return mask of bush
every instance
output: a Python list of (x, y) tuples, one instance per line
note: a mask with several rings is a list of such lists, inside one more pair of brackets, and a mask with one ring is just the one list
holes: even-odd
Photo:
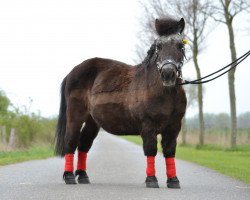
[(28, 109), (24, 105), (24, 111), (21, 110), (12, 106), (10, 100), (5, 96), (4, 92), (0, 91), (0, 125), (6, 127), (7, 135), (7, 140), (10, 133), (11, 128), (15, 128), (17, 132), (18, 142), (17, 147), (24, 147), (26, 148), (31, 146), (35, 143), (52, 144), (54, 139), (54, 135), (56, 123), (56, 118), (44, 118), (39, 115), (41, 114), (30, 113)]

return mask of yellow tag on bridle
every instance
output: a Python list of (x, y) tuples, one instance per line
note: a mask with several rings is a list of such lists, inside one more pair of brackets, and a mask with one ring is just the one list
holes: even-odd
[(186, 39), (187, 38), (183, 39), (183, 42), (185, 45), (188, 44), (188, 40)]

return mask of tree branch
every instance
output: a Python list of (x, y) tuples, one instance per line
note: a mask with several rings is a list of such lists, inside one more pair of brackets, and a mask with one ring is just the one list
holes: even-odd
[(210, 16), (214, 21), (226, 24), (226, 21), (223, 20), (215, 17), (212, 15)]

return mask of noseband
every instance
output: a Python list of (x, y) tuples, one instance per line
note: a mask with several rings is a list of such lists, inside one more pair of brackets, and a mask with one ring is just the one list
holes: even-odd
[[(178, 74), (178, 77), (181, 77), (182, 75), (182, 71), (183, 61), (182, 61), (179, 63), (178, 63), (173, 60), (169, 59), (165, 59), (164, 61), (160, 63), (161, 62), (157, 62), (157, 68), (160, 73), (161, 73), (164, 66), (170, 64), (174, 66), (175, 66), (176, 69)], [(157, 54), (156, 56), (158, 57), (158, 53), (156, 50)]]

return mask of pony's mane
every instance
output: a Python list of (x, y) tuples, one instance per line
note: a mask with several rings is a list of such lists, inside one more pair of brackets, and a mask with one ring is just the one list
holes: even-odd
[(147, 51), (147, 55), (145, 59), (144, 59), (142, 63), (147, 65), (152, 57), (153, 57), (154, 53), (156, 49), (156, 42), (154, 42), (151, 46), (149, 50)]

